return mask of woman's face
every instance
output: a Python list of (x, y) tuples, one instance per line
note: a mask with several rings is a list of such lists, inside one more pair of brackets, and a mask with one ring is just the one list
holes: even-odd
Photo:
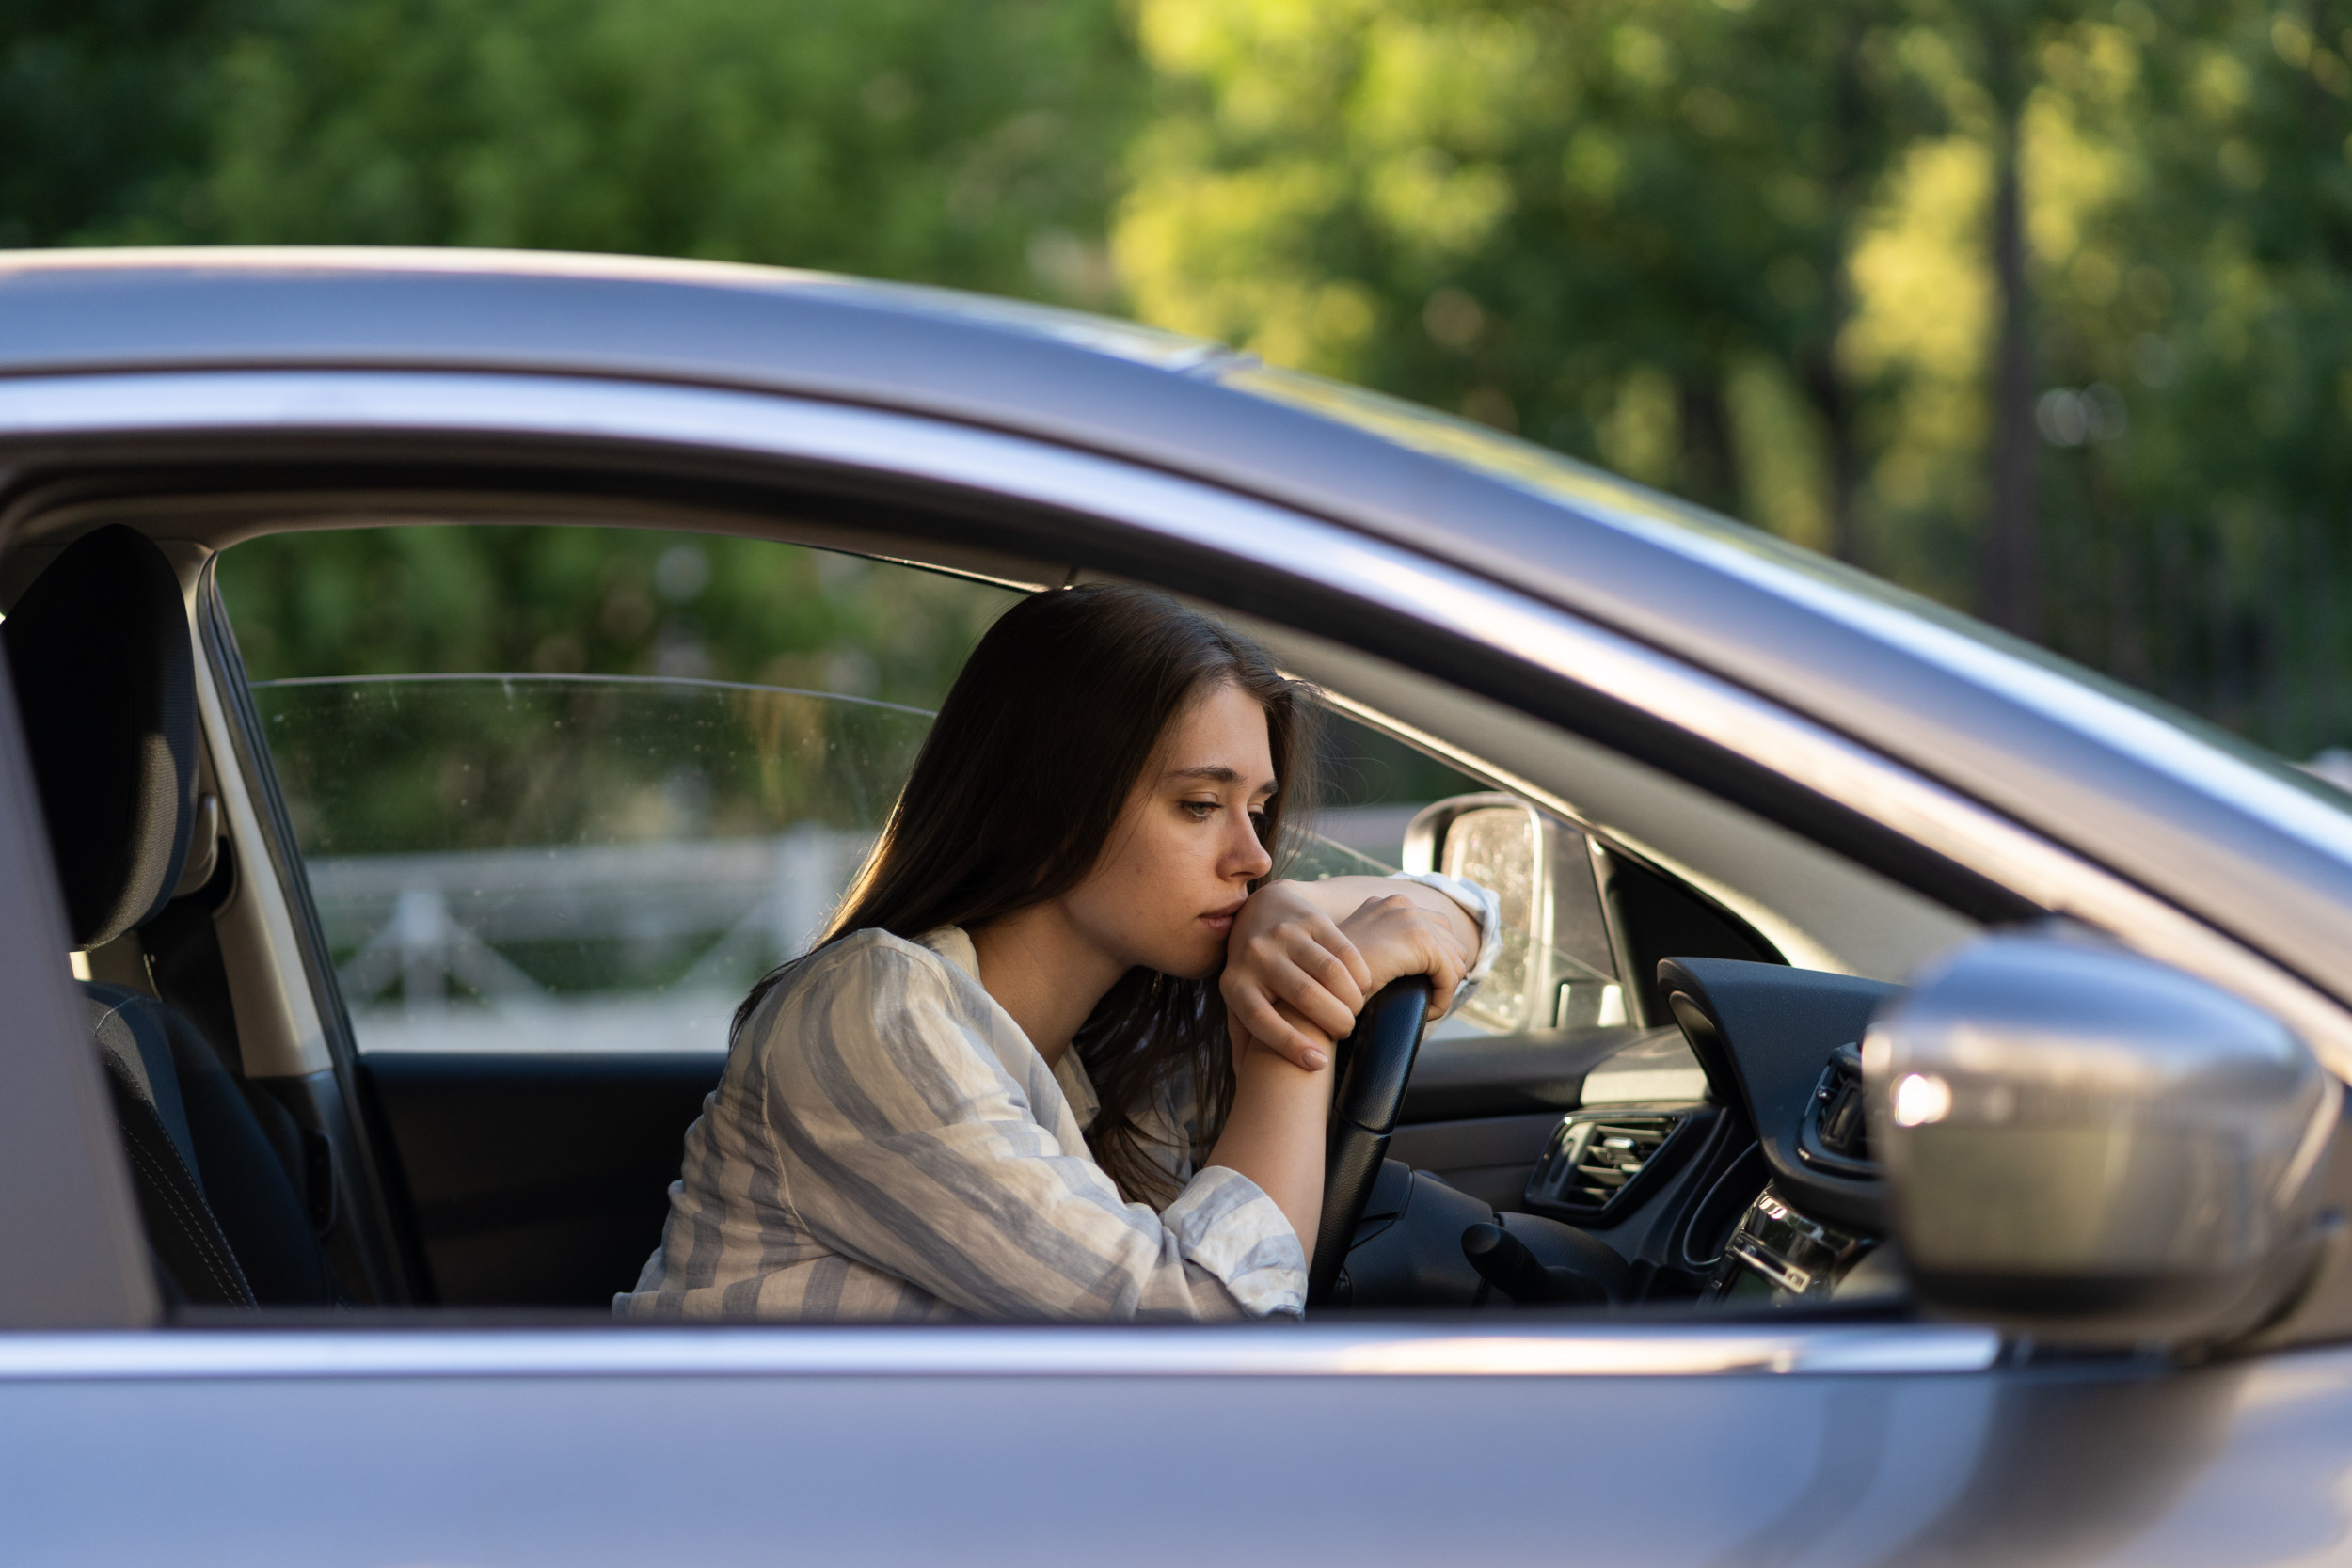
[(1276, 789), (1265, 715), (1256, 701), (1233, 685), (1221, 684), (1178, 717), (1132, 794), (1089, 879), (1064, 898), (1069, 918), (1122, 968), (1141, 965), (1181, 978), (1202, 978), (1216, 972), (1225, 957), (1227, 934), (1253, 879), (1266, 875), (1272, 863), (1252, 821)]

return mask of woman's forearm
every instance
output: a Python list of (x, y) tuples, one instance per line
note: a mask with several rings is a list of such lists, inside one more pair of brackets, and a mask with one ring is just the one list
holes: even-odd
[(1236, 1067), (1235, 1097), (1223, 1131), (1207, 1162), (1246, 1176), (1270, 1196), (1291, 1223), (1309, 1257), (1312, 1256), (1323, 1196), (1326, 1124), (1332, 1087), (1333, 1069), (1307, 1072), (1269, 1048), (1252, 1042)]
[(1468, 954), (1477, 955), (1483, 937), (1478, 922), (1452, 897), (1425, 884), (1393, 878), (1352, 874), (1311, 881), (1291, 881), (1286, 884), (1336, 922), (1344, 920), (1369, 899), (1402, 895), (1427, 912), (1439, 916)]

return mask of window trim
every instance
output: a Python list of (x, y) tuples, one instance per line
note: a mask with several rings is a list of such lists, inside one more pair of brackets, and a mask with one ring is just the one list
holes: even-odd
[(1356, 1325), (662, 1327), (624, 1325), (580, 1330), (454, 1328), (440, 1332), (296, 1328), (266, 1334), (191, 1328), (135, 1334), (0, 1334), (0, 1384), (76, 1381), (424, 1377), (487, 1378), (569, 1376), (901, 1376), (1683, 1377), (1726, 1375), (1953, 1375), (1990, 1371), (2003, 1354), (2000, 1334), (1984, 1326), (1944, 1324), (1651, 1324), (1600, 1327), (1523, 1319), (1510, 1327)]

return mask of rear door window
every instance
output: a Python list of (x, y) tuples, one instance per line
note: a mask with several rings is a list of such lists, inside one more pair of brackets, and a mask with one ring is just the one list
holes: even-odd
[(771, 542), (616, 529), (420, 527), (281, 535), (239, 546), (223, 557), (218, 576), (360, 1050), (722, 1050), (732, 1012), (758, 974), (806, 948), (881, 828), (946, 687), (986, 626), (1019, 595), (1016, 589)]

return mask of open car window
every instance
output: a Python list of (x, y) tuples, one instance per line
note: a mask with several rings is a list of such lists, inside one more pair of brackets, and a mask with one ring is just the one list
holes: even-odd
[[(755, 976), (807, 947), (881, 829), (941, 698), (973, 643), (1019, 590), (777, 543), (628, 529), (409, 528), (274, 536), (227, 552), (219, 577), (358, 1051), (723, 1051), (730, 1016)], [(348, 621), (320, 615), (342, 597)]]
[[(227, 552), (221, 584), (359, 1052), (723, 1051), (733, 1011), (758, 974), (807, 949), (875, 839), (962, 657), (1019, 590), (779, 543), (628, 530), (417, 527), (273, 536)], [(1435, 801), (1485, 789), (1484, 783), (1341, 712), (1328, 715), (1321, 760), (1322, 809), (1291, 847), (1287, 874), (1303, 878), (1392, 872), (1411, 860), (1407, 830)], [(1481, 997), (1433, 1029), (1438, 1039), (1624, 1021), (1605, 934), (1549, 942), (1523, 891), (1504, 887), (1503, 957)]]

